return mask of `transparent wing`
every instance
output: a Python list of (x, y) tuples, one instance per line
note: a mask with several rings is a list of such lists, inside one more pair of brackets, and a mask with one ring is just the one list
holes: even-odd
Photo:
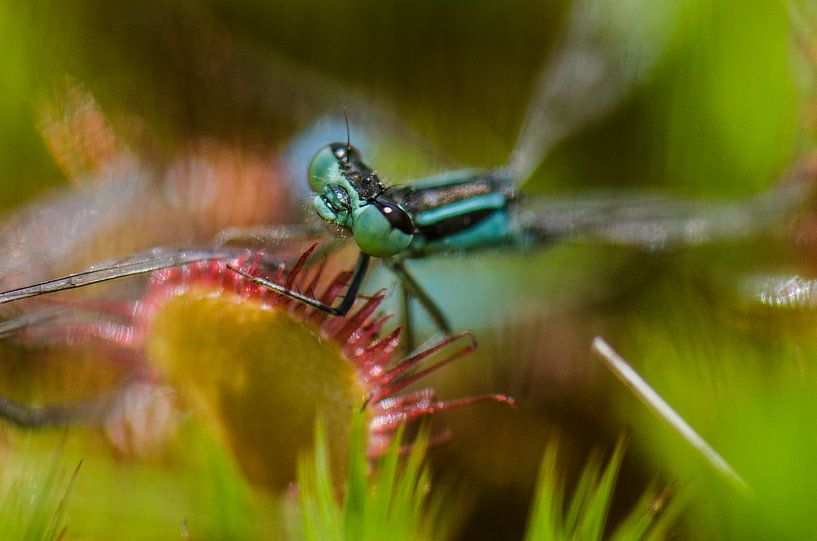
[(149, 177), (126, 146), (116, 135), (94, 98), (76, 81), (67, 79), (65, 84), (48, 99), (36, 104), (37, 124), (46, 146), (74, 188), (50, 195), (5, 215), (0, 233), (0, 289), (24, 279), (37, 280), (58, 272), (61, 266), (86, 255), (85, 251), (105, 230), (115, 230), (122, 223), (136, 224), (129, 210), (150, 208), (156, 195)]
[(0, 322), (0, 340), (5, 340), (17, 336), (24, 331), (30, 328), (49, 324), (59, 319), (66, 311), (64, 307), (58, 306), (52, 306), (42, 309), (33, 311), (17, 317), (4, 321)]
[(566, 238), (596, 241), (654, 249), (660, 249), (725, 240), (738, 240), (785, 229), (793, 212), (801, 206), (810, 189), (806, 184), (782, 185), (752, 198), (729, 200), (705, 199), (686, 199), (647, 193), (593, 193), (567, 197), (538, 197), (524, 201), (516, 223), (521, 230), (532, 232), (539, 240)]
[(205, 260), (227, 259), (236, 255), (236, 251), (217, 249), (203, 249), (181, 250), (169, 248), (156, 248), (149, 251), (121, 258), (113, 259), (95, 264), (82, 271), (54, 279), (41, 282), (0, 293), (0, 304), (54, 292), (86, 286), (125, 277), (148, 273), (164, 268), (178, 266)]
[(67, 192), (42, 199), (7, 216), (0, 233), (0, 285), (9, 288), (14, 281), (40, 279), (55, 272), (78, 257), (82, 257), (105, 231), (122, 232), (121, 223), (131, 215), (125, 209), (138, 207), (150, 201), (152, 192), (144, 181), (144, 177), (134, 177), (130, 181), (105, 183), (75, 192)]
[(563, 39), (540, 74), (516, 144), (511, 164), (518, 185), (526, 181), (537, 167), (559, 141), (609, 112), (647, 75), (660, 55), (671, 32), (666, 29), (673, 17), (673, 3), (638, 0), (625, 0), (614, 2), (602, 0), (579, 0), (574, 3)]
[(741, 281), (739, 290), (743, 297), (760, 304), (779, 309), (789, 309), (793, 311), (804, 310), (814, 310), (817, 306), (817, 279), (789, 274), (776, 274), (772, 275), (755, 275)]

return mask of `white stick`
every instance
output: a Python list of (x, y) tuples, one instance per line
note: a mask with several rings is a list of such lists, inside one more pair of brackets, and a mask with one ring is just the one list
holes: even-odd
[(644, 404), (674, 429), (693, 447), (700, 452), (711, 466), (718, 472), (734, 483), (743, 491), (748, 491), (749, 487), (725, 459), (706, 442), (620, 355), (601, 337), (594, 337), (592, 344), (591, 351), (602, 360), (623, 383), (629, 387)]

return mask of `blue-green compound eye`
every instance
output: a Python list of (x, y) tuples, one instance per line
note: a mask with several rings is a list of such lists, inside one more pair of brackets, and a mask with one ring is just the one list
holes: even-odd
[(413, 223), (407, 213), (397, 206), (389, 203), (375, 202), (358, 209), (354, 214), (352, 229), (355, 241), (361, 251), (375, 257), (389, 257), (399, 254), (407, 248), (413, 239), (414, 233)]
[(311, 189), (317, 193), (322, 193), (325, 186), (332, 184), (338, 184), (343, 178), (338, 156), (333, 148), (334, 145), (327, 145), (317, 152), (309, 165), (308, 174), (308, 178)]

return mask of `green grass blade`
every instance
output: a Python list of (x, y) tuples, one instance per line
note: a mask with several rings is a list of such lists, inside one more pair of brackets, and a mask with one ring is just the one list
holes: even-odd
[(575, 531), (575, 538), (583, 540), (593, 540), (602, 538), (620, 467), (623, 456), (624, 444), (623, 438), (620, 438), (610, 459), (605, 467), (600, 480), (592, 479), (593, 486), (588, 494), (588, 498)]
[[(439, 499), (429, 502), (431, 479), (425, 463), (428, 438), (422, 431), (405, 457), (401, 445), (402, 429), (398, 432), (387, 452), (374, 466), (372, 474), (366, 454), (365, 424), (361, 416), (357, 421), (350, 440), (349, 469), (343, 490), (336, 490), (331, 477), (324, 427), (319, 424), (316, 431), (314, 452), (300, 461), (298, 469), (301, 525), (300, 531), (291, 533), (295, 538), (313, 541), (336, 540), (359, 541), (445, 539), (435, 519), (441, 516)], [(342, 502), (338, 498), (339, 493), (344, 495)]]
[[(602, 469), (598, 455), (594, 454), (588, 459), (565, 510), (564, 482), (557, 466), (557, 444), (552, 440), (548, 445), (538, 474), (537, 488), (525, 538), (526, 541), (599, 540), (603, 538), (623, 456), (625, 444), (623, 436), (618, 442), (610, 459)], [(651, 489), (644, 494), (637, 505), (616, 529), (610, 538), (615, 541), (624, 541), (663, 538), (677, 518), (681, 506), (674, 501), (667, 503), (668, 495), (662, 494), (656, 497)]]
[(62, 527), (61, 524), (65, 511), (68, 499), (76, 480), (82, 466), (82, 461), (80, 461), (75, 468), (72, 474), (64, 493), (60, 498), (55, 511), (52, 516), (49, 526), (42, 539), (61, 539), (66, 531), (66, 527)]
[(63, 474), (59, 465), (62, 454), (62, 446), (52, 453), (50, 464), (39, 464), (31, 463), (11, 484), (0, 500), (0, 539), (22, 539), (34, 541), (51, 541), (61, 538), (67, 529), (62, 524), (68, 499), (79, 472), (81, 462), (77, 465), (67, 483), (61, 480)]
[(588, 460), (577, 483), (572, 496), (570, 500), (564, 521), (564, 530), (567, 536), (572, 538), (580, 528), (582, 516), (586, 509), (593, 489), (597, 479), (600, 466), (600, 459), (597, 453), (593, 453)]
[(348, 470), (345, 495), (342, 512), (345, 536), (348, 539), (360, 539), (365, 527), (363, 520), (366, 515), (366, 500), (369, 487), (367, 478), (368, 464), (366, 457), (366, 431), (363, 416), (357, 415), (353, 418), (349, 449)]
[(556, 541), (563, 538), (562, 519), (562, 513), (564, 502), (563, 487), (557, 471), (557, 452), (558, 444), (553, 439), (547, 446), (537, 479), (537, 487), (525, 541)]
[(316, 423), (315, 438), (315, 447), (313, 455), (303, 462), (304, 466), (299, 468), (300, 499), (303, 519), (303, 530), (305, 538), (311, 541), (336, 540), (342, 539), (342, 512), (336, 500), (327, 447), (325, 426), (319, 419)]

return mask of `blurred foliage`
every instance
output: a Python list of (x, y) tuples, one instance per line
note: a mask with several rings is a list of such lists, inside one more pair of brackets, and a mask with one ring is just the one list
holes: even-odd
[[(0, 8), (3, 131), (2, 170), (54, 185), (54, 170), (38, 141), (32, 107), (68, 75), (86, 83), (106, 108), (146, 119), (165, 152), (203, 136), (254, 143), (285, 139), (327, 110), (339, 115), (348, 96), (332, 90), (346, 87), (359, 99), (390, 104), (399, 118), (460, 161), (474, 165), (503, 163), (510, 152), (537, 72), (558, 36), (568, 5), (528, 1), (470, 6), (421, 0), (410, 5), (363, 0), (331, 6), (318, 2), (172, 2), (136, 6), (85, 1), (66, 3), (40, 0), (23, 4), (7, 1)], [(792, 40), (785, 3), (767, 0), (743, 11), (729, 1), (709, 2), (686, 0), (662, 15), (672, 19), (663, 29), (666, 46), (652, 77), (623, 110), (565, 146), (552, 161), (547, 177), (560, 186), (671, 183), (679, 189), (729, 194), (750, 192), (768, 183), (792, 156), (792, 143), (801, 121), (792, 71)], [(7, 204), (32, 189), (3, 183)]]
[[(689, 501), (690, 520), (698, 531), (709, 532), (704, 538), (807, 538), (815, 536), (811, 507), (817, 475), (810, 458), (817, 449), (810, 413), (815, 406), (814, 366), (817, 344), (813, 336), (814, 315), (795, 309), (782, 312), (703, 300), (690, 282), (679, 276), (656, 289), (642, 313), (634, 313), (625, 322), (630, 328), (625, 344), (628, 357), (640, 359), (638, 366), (661, 394), (711, 442), (742, 475), (750, 487), (749, 494), (742, 494), (710, 473), (701, 459), (674, 434), (646, 415), (641, 405), (629, 400), (623, 404), (627, 416), (645, 425), (640, 438), (649, 437), (649, 445), (641, 444), (647, 459), (664, 467), (669, 463), (680, 478), (696, 479), (696, 497)], [(669, 304), (669, 297), (676, 297), (681, 290), (690, 302)]]
[(50, 541), (64, 538), (65, 528), (63, 524), (65, 507), (73, 484), (81, 468), (81, 462), (67, 480), (59, 465), (60, 451), (52, 453), (51, 465), (47, 460), (32, 461), (21, 471), (15, 471), (14, 468), (4, 467), (2, 474), (3, 492), (0, 496), (0, 535), (6, 539), (22, 539), (34, 541)]
[[(281, 531), (279, 516), (268, 504), (256, 503), (232, 459), (220, 445), (202, 431), (201, 425), (188, 424), (162, 460), (145, 460), (140, 463), (125, 463), (85, 430), (49, 431), (38, 433), (7, 432), (6, 437), (13, 440), (15, 453), (6, 451), (2, 479), (11, 489), (0, 502), (0, 519), (4, 539), (39, 539), (37, 532), (51, 532), (52, 538), (67, 539), (186, 539), (258, 539), (262, 532)], [(62, 465), (71, 463), (82, 459), (82, 466), (71, 480), (70, 494), (66, 492), (66, 483)], [(265, 514), (256, 514), (259, 509), (266, 509)]]
[[(273, 501), (251, 497), (235, 465), (199, 431), (187, 430), (186, 468), (195, 465), (190, 472), (175, 470), (172, 478), (182, 483), (172, 488), (169, 484), (171, 469), (157, 465), (122, 470), (98, 451), (77, 448), (77, 435), (22, 439), (20, 448), (31, 454), (26, 460), (19, 454), (6, 464), (1, 481), (10, 487), (0, 500), (0, 530), (6, 539), (42, 540), (100, 538), (115, 534), (118, 539), (287, 539), (308, 541), (390, 539), (450, 539), (459, 522), (461, 499), (452, 488), (432, 481), (426, 460), (428, 434), (422, 429), (405, 452), (402, 428), (384, 455), (374, 462), (372, 472), (367, 454), (365, 418), (357, 414), (352, 422), (345, 481), (338, 483), (337, 469), (331, 466), (324, 423), (317, 421), (314, 450), (301, 456), (298, 471), (298, 492)], [(622, 439), (603, 469), (597, 455), (590, 457), (566, 507), (564, 480), (558, 469), (556, 441), (549, 443), (540, 470), (526, 540), (602, 539), (623, 453)], [(663, 539), (681, 507), (667, 489), (660, 494), (646, 493), (610, 538), (620, 540)], [(79, 451), (89, 457), (88, 464), (77, 467), (68, 479), (59, 464)], [(131, 488), (126, 502), (108, 492), (111, 475)], [(164, 513), (142, 509), (142, 504), (158, 498), (167, 506)], [(45, 468), (47, 447), (61, 437), (63, 442), (51, 454), (51, 466)], [(267, 514), (267, 520), (258, 522), (262, 512)], [(179, 518), (186, 505), (189, 515)], [(269, 515), (281, 518), (270, 522)]]
[(446, 531), (454, 521), (443, 520), (443, 500), (438, 496), (430, 499), (431, 481), (425, 460), (427, 434), (415, 440), (407, 457), (401, 461), (402, 429), (383, 457), (379, 459), (371, 476), (366, 451), (366, 420), (358, 414), (353, 421), (350, 441), (348, 474), (343, 484), (343, 502), (337, 501), (335, 475), (330, 467), (329, 448), (325, 428), (321, 425), (317, 426), (314, 455), (301, 461), (298, 477), (301, 530), (292, 538), (310, 541), (337, 540), (364, 541), (388, 538), (398, 540), (441, 540), (451, 537)]
[[(585, 466), (569, 500), (565, 500), (565, 488), (559, 471), (557, 459), (557, 443), (549, 442), (538, 476), (536, 494), (526, 537), (526, 541), (563, 540), (572, 539), (593, 540), (605, 538), (607, 516), (611, 505), (624, 449), (624, 440), (620, 439), (609, 461), (602, 469), (598, 457), (591, 457)], [(632, 540), (665, 539), (679, 508), (678, 504), (668, 493), (656, 494), (645, 493), (633, 510), (608, 537), (617, 541)]]

